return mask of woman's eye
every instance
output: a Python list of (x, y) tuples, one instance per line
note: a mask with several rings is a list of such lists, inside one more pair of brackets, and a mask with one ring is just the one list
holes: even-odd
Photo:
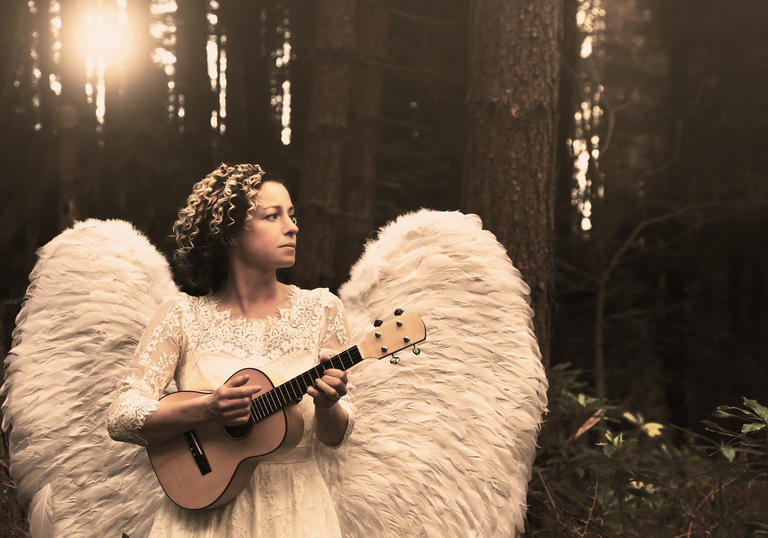
[(266, 217), (266, 218), (271, 220), (275, 218), (277, 218), (278, 215), (276, 214), (271, 214)]
[(295, 224), (299, 223), (298, 222), (298, 218), (294, 215), (290, 215), (289, 217), (291, 221)]

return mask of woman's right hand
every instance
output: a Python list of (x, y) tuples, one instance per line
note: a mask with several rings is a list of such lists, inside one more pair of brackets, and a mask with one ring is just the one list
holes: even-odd
[(247, 423), (250, 417), (250, 405), (253, 395), (261, 390), (260, 385), (245, 386), (250, 378), (246, 373), (229, 380), (206, 397), (205, 414), (207, 421), (217, 422), (226, 426), (242, 425)]

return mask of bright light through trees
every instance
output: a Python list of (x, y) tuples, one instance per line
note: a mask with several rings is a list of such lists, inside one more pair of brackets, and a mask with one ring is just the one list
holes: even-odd
[(126, 0), (118, 0), (115, 6), (107, 8), (102, 5), (92, 5), (87, 8), (80, 23), (78, 32), (79, 40), (78, 47), (85, 58), (97, 58), (108, 66), (124, 63), (128, 56), (131, 48), (131, 36), (128, 30), (128, 22), (126, 10)]

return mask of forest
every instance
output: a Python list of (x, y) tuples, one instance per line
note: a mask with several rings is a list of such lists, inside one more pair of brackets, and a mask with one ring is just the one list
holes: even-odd
[[(91, 218), (129, 220), (166, 255), (171, 254), (170, 228), (192, 185), (220, 163), (254, 162), (286, 182), (312, 240), (297, 250), (297, 265), (282, 276), (303, 287), (339, 288), (375, 231), (397, 216), (423, 207), (477, 214), (500, 241), (530, 287), (535, 329), (549, 381), (548, 405), (529, 488), (526, 536), (768, 536), (768, 332), (768, 249), (760, 247), (768, 233), (768, 4), (759, 0), (420, 0), (8, 0), (1, 3), (0, 93), (0, 253), (0, 355), (5, 356), (38, 249), (76, 221)], [(3, 436), (1, 524), (13, 536), (29, 536), (23, 508), (16, 500)]]

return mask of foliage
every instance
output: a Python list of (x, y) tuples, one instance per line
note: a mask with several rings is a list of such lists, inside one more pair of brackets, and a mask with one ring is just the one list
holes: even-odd
[[(743, 407), (727, 406), (718, 406), (713, 416), (728, 421), (728, 426), (711, 421), (704, 421), (707, 430), (716, 434), (723, 439), (718, 448), (722, 455), (731, 463), (741, 466), (756, 479), (768, 482), (768, 409), (757, 401), (744, 397), (743, 402)], [(731, 429), (734, 423), (739, 427), (735, 430)]]
[(550, 411), (539, 438), (540, 446), (529, 490), (529, 535), (594, 536), (745, 536), (768, 531), (768, 519), (763, 514), (768, 513), (766, 473), (768, 469), (768, 453), (765, 427), (768, 410), (755, 401), (745, 399), (745, 408), (719, 407), (715, 417), (741, 420), (739, 432), (709, 421), (707, 428), (727, 438), (724, 442), (685, 431), (679, 436), (676, 428), (645, 420), (641, 414), (628, 411), (586, 394), (579, 372), (565, 363), (553, 367), (550, 373)]

